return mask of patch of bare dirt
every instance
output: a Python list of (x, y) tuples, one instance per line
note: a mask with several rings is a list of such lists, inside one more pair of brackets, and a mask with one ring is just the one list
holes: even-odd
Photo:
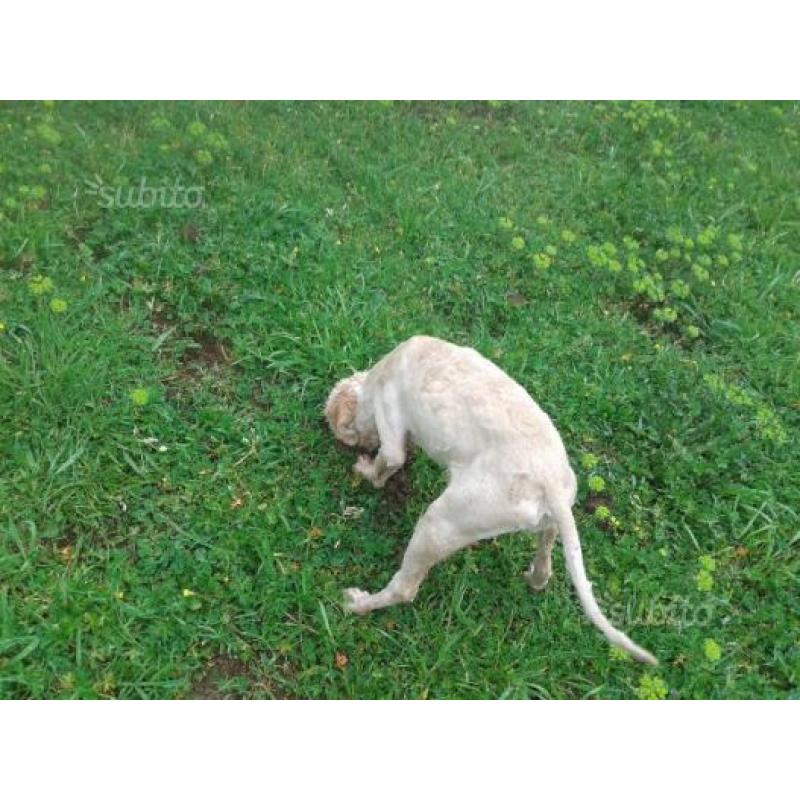
[(590, 494), (586, 499), (583, 506), (584, 510), (589, 514), (593, 514), (597, 507), (604, 506), (610, 510), (613, 505), (613, 501), (610, 496), (598, 494)]
[(155, 329), (159, 332), (163, 332), (168, 328), (174, 326), (167, 311), (163, 307), (158, 306), (151, 312), (151, 321)]
[(179, 233), (181, 240), (185, 243), (195, 244), (201, 239), (201, 231), (195, 224), (186, 224), (181, 228)]
[(224, 693), (220, 688), (220, 684), (229, 680), (237, 678), (243, 678), (250, 679), (250, 671), (247, 665), (240, 661), (229, 656), (220, 655), (212, 659), (204, 672), (193, 685), (189, 696), (193, 699), (236, 699)]
[[(388, 479), (384, 487), (380, 491), (384, 503), (392, 510), (399, 510), (405, 506), (412, 491), (410, 475), (410, 466), (413, 462), (416, 454), (414, 444), (410, 439), (407, 443), (407, 457), (405, 466)], [(338, 451), (351, 455), (354, 463), (360, 452), (364, 451), (346, 445), (334, 437), (324, 417), (320, 416), (317, 423), (331, 443)], [(375, 456), (375, 452), (372, 452), (368, 455)]]
[(409, 464), (413, 456), (411, 456), (404, 467), (392, 476), (387, 482), (382, 490), (382, 496), (385, 504), (392, 509), (400, 509), (404, 508), (412, 492), (412, 488), (410, 476)]
[[(284, 688), (281, 684), (294, 678), (295, 668), (287, 659), (280, 659), (276, 662), (274, 680), (264, 675), (256, 668), (228, 655), (218, 655), (210, 660), (203, 672), (193, 684), (186, 696), (190, 699), (241, 699), (250, 698), (273, 699), (292, 699), (296, 696)], [(236, 695), (224, 690), (221, 685), (238, 678), (246, 679), (246, 688)]]
[(483, 118), (488, 120), (499, 119), (507, 119), (513, 115), (514, 105), (511, 103), (502, 103), (499, 105), (493, 105), (486, 101), (474, 101), (461, 104), (461, 107), (465, 113), (474, 118)]
[(182, 360), (185, 365), (196, 364), (208, 368), (228, 364), (232, 359), (229, 343), (218, 339), (207, 332), (202, 332), (192, 337), (194, 345), (183, 353)]
[(29, 253), (24, 253), (18, 257), (16, 265), (19, 271), (25, 273), (29, 272), (35, 263), (35, 259), (33, 255)]
[(487, 101), (467, 101), (452, 105), (438, 101), (410, 101), (401, 103), (400, 108), (422, 119), (433, 120), (445, 119), (449, 116), (463, 115), (464, 117), (476, 120), (482, 119), (488, 121), (507, 119), (513, 115), (514, 107), (513, 103), (491, 104)]

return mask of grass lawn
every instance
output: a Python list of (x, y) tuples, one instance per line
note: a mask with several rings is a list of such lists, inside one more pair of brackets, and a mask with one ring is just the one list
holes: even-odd
[[(6, 103), (0, 114), (0, 697), (561, 698), (800, 698), (800, 481), (800, 105), (765, 103), (396, 103)], [(531, 535), (507, 536), (456, 555), (433, 571), (414, 604), (355, 619), (341, 610), (343, 587), (380, 588), (395, 571), (415, 521), (444, 485), (440, 470), (420, 455), (380, 493), (352, 477), (354, 455), (336, 446), (320, 415), (332, 382), (370, 364), (413, 333), (427, 333), (478, 348), (523, 384), (556, 422), (579, 477), (578, 525), (598, 601), (615, 623), (662, 660), (650, 669), (621, 657), (583, 617), (557, 550), (552, 584), (538, 596), (520, 578), (536, 547)]]

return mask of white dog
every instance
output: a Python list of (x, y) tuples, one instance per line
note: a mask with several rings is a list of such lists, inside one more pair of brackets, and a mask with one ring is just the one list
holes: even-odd
[(360, 372), (337, 383), (326, 402), (325, 415), (335, 436), (347, 445), (378, 451), (375, 457), (361, 455), (353, 468), (378, 488), (404, 464), (409, 438), (449, 472), (449, 485), (419, 519), (400, 568), (385, 588), (373, 595), (359, 589), (345, 590), (346, 608), (358, 614), (413, 599), (431, 567), (454, 552), (477, 541), (517, 530), (541, 531), (540, 545), (525, 579), (535, 591), (543, 590), (551, 575), (551, 554), (556, 535), (560, 534), (568, 570), (586, 615), (611, 642), (645, 663), (655, 665), (657, 659), (611, 625), (598, 606), (585, 573), (580, 543), (571, 508), (576, 498), (576, 480), (558, 432), (552, 422), (520, 385), (476, 351), (427, 336), (415, 336), (397, 347), (367, 372)]

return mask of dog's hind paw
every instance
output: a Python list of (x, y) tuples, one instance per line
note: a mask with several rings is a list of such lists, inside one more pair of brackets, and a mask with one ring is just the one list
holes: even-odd
[(530, 587), (533, 591), (540, 592), (545, 589), (552, 574), (547, 574), (543, 575), (539, 574), (535, 571), (525, 571), (523, 576)]
[(367, 592), (357, 588), (348, 588), (343, 591), (344, 601), (344, 605), (346, 610), (356, 614), (363, 614), (371, 610), (370, 601), (372, 596)]

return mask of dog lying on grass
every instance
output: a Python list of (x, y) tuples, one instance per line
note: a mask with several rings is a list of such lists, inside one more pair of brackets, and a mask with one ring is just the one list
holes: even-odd
[(326, 400), (325, 415), (335, 437), (347, 445), (378, 453), (374, 456), (360, 455), (353, 468), (376, 487), (383, 487), (389, 477), (404, 465), (409, 438), (449, 472), (449, 484), (418, 521), (398, 572), (382, 590), (373, 594), (354, 588), (344, 590), (346, 609), (359, 614), (414, 599), (422, 581), (434, 565), (456, 551), (485, 538), (517, 530), (540, 531), (540, 542), (535, 558), (524, 577), (535, 592), (544, 589), (552, 573), (551, 554), (557, 534), (561, 536), (566, 565), (586, 615), (612, 643), (646, 664), (656, 665), (656, 658), (611, 625), (597, 604), (585, 572), (577, 529), (571, 509), (576, 497), (577, 482), (556, 427), (525, 390), (498, 367), (475, 351), (431, 337), (416, 335), (393, 350), (369, 371), (359, 372), (337, 383)]

